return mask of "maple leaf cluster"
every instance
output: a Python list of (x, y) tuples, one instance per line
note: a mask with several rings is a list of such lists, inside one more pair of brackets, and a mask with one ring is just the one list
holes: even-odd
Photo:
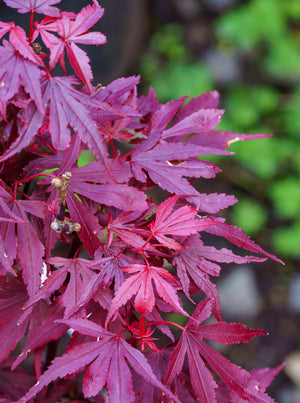
[[(103, 9), (96, 0), (78, 13), (63, 12), (53, 5), (60, 0), (5, 0), (6, 4), (24, 14), (29, 13), (29, 32), (11, 22), (0, 22), (0, 172), (0, 311), (0, 402), (55, 402), (62, 398), (77, 401), (103, 402), (105, 392), (111, 402), (274, 402), (264, 391), (280, 368), (247, 371), (229, 361), (204, 341), (209, 340), (225, 344), (247, 342), (255, 336), (267, 334), (262, 330), (253, 330), (239, 323), (227, 323), (222, 320), (220, 298), (212, 278), (220, 275), (221, 263), (261, 262), (268, 258), (279, 261), (256, 244), (240, 229), (228, 224), (216, 214), (238, 201), (231, 195), (200, 193), (193, 185), (193, 178), (213, 178), (220, 170), (212, 163), (205, 160), (206, 155), (232, 154), (227, 149), (232, 141), (260, 138), (267, 135), (246, 135), (217, 129), (224, 110), (218, 109), (219, 94), (214, 90), (187, 101), (187, 96), (161, 105), (151, 88), (146, 96), (138, 96), (139, 77), (120, 78), (105, 87), (92, 85), (93, 77), (89, 58), (80, 44), (102, 45), (106, 40), (102, 33), (90, 30), (103, 14)], [(217, 246), (219, 238), (256, 255), (236, 254), (226, 247), (220, 248), (206, 244), (207, 234), (213, 235)], [(68, 335), (68, 348), (58, 357), (55, 348), (64, 335)], [(155, 188), (164, 189), (165, 200), (157, 204), (150, 195)], [(19, 365), (30, 355), (33, 359), (33, 373), (28, 373)], [(169, 320), (171, 312), (186, 317), (186, 324), (182, 326)], [(182, 302), (183, 295), (195, 303), (194, 313), (187, 312)], [(89, 150), (93, 159), (84, 165), (80, 162), (83, 150)], [(74, 74), (66, 75), (66, 58)], [(181, 336), (175, 340), (174, 327), (180, 328)], [(62, 75), (55, 74), (57, 64), (61, 67)], [(23, 345), (21, 353), (16, 347), (21, 340)]]

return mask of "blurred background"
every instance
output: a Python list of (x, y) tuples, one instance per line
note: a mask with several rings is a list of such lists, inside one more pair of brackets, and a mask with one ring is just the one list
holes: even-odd
[[(146, 92), (149, 85), (154, 88), (160, 101), (165, 102), (184, 95), (196, 96), (203, 92), (215, 89), (220, 93), (220, 107), (226, 109), (220, 128), (246, 133), (274, 133), (273, 138), (235, 143), (230, 147), (237, 155), (211, 158), (223, 171), (215, 180), (201, 181), (201, 192), (224, 192), (236, 195), (240, 202), (224, 213), (229, 223), (243, 228), (258, 244), (284, 261), (285, 267), (271, 261), (257, 265), (237, 266), (224, 265), (218, 285), (222, 300), (224, 320), (242, 322), (251, 327), (266, 329), (271, 335), (258, 338), (249, 344), (222, 347), (221, 351), (231, 360), (249, 370), (264, 366), (274, 367), (285, 361), (285, 369), (274, 381), (268, 392), (280, 403), (300, 403), (300, 165), (300, 0), (103, 0), (99, 2), (105, 9), (105, 14), (95, 28), (107, 35), (108, 43), (102, 47), (85, 47), (92, 61), (95, 77), (94, 84), (100, 83), (104, 85), (121, 76), (141, 73), (141, 93)], [(22, 22), (24, 17), (7, 8), (2, 2), (0, 6), (0, 20)], [(62, 0), (61, 9), (77, 12), (89, 2), (81, 0)]]

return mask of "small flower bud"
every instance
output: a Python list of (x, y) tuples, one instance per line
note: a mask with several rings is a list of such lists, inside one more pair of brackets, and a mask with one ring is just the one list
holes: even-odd
[(60, 189), (62, 185), (62, 183), (61, 179), (57, 178), (53, 178), (51, 184), (52, 182), (52, 186), (56, 189)]

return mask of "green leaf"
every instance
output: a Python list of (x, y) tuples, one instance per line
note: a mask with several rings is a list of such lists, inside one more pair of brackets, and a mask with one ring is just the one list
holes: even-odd
[(279, 107), (279, 102), (280, 100), (278, 92), (274, 89), (266, 86), (254, 86), (238, 85), (231, 88), (229, 92), (226, 104), (226, 112), (227, 118), (233, 120), (233, 124), (237, 126), (240, 130), (241, 126), (245, 130), (257, 124), (262, 116), (265, 114), (273, 112)]
[(273, 184), (270, 189), (270, 196), (273, 202), (277, 216), (283, 219), (293, 219), (299, 217), (300, 209), (300, 179), (295, 177), (289, 177), (278, 181)]
[(262, 178), (267, 179), (274, 177), (280, 168), (280, 164), (285, 158), (287, 149), (285, 150), (281, 141), (273, 137), (265, 139), (255, 140), (247, 143), (247, 146), (241, 142), (237, 142), (231, 145), (230, 151), (233, 151), (237, 153), (233, 158), (240, 162), (244, 165), (251, 169), (254, 173)]
[(235, 9), (218, 19), (216, 29), (217, 34), (221, 41), (225, 39), (230, 40), (240, 49), (247, 52), (263, 40), (268, 42), (278, 38), (286, 31), (286, 18), (282, 0), (253, 0)]
[(274, 233), (272, 237), (272, 241), (274, 249), (281, 255), (284, 255), (293, 258), (300, 257), (300, 223), (297, 223), (289, 227), (285, 227), (277, 229)]
[(167, 57), (169, 61), (179, 62), (186, 61), (188, 57), (188, 50), (184, 43), (184, 38), (182, 28), (179, 24), (167, 24), (162, 27), (159, 31), (154, 34), (151, 40), (151, 44), (152, 49), (158, 52)]
[(159, 71), (151, 81), (151, 85), (154, 89), (160, 101), (168, 101), (171, 99), (176, 99), (187, 94), (192, 97), (196, 97), (201, 93), (213, 90), (213, 81), (211, 75), (207, 69), (201, 63), (185, 64), (179, 64), (169, 63), (165, 68)]
[(239, 203), (232, 207), (232, 214), (233, 224), (244, 229), (247, 234), (252, 235), (260, 231), (266, 224), (268, 219), (268, 215), (265, 207), (258, 203), (252, 200), (244, 198), (246, 199), (239, 200)]

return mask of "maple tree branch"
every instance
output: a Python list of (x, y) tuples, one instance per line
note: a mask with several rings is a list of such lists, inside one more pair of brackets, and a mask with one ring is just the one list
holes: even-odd
[(184, 331), (185, 328), (178, 324), (170, 321), (151, 321), (153, 322), (149, 322), (148, 321), (147, 326), (150, 325), (150, 326), (152, 325), (169, 324), (174, 326), (178, 328), (183, 331)]

